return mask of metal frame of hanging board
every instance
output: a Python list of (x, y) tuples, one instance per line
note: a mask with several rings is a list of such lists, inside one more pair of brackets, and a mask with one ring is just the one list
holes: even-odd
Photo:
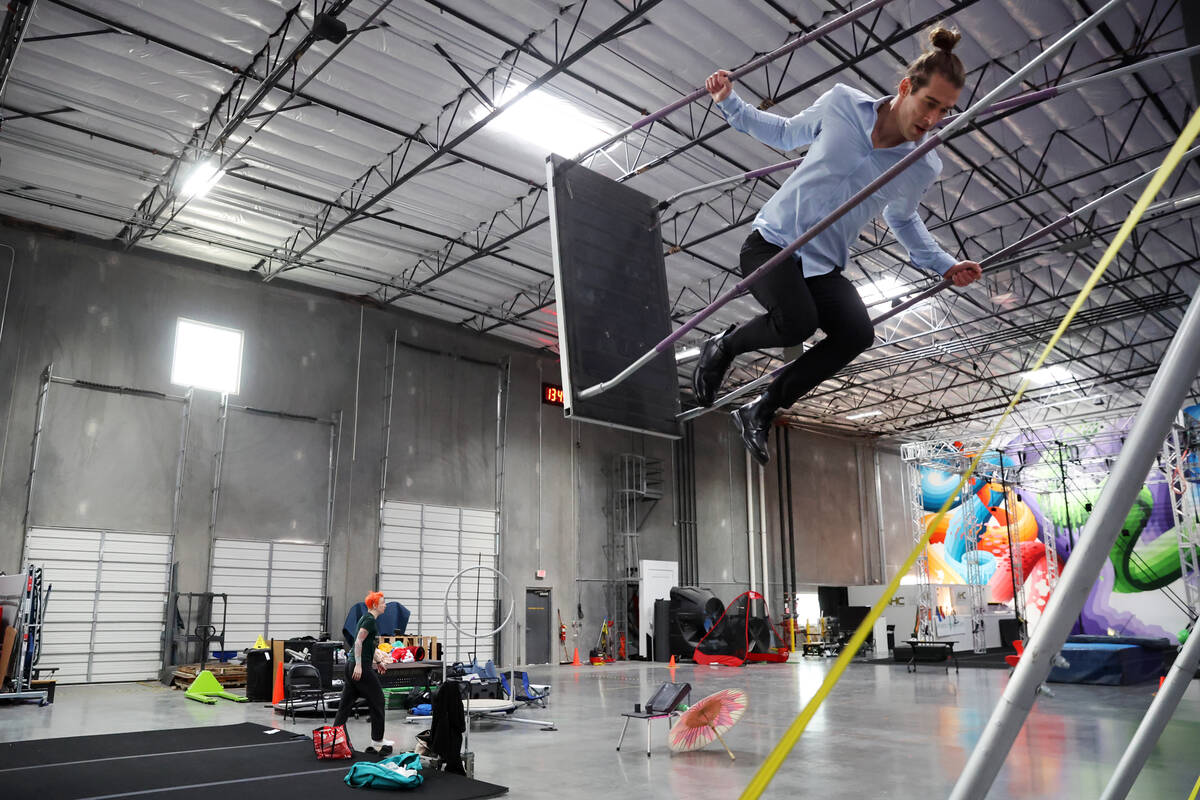
[[(23, 521), (22, 564), (40, 562), (45, 583), (58, 584), (43, 632), (43, 654), (51, 667), (57, 655), (66, 659), (55, 676), (59, 683), (70, 683), (73, 676), (89, 682), (153, 679), (158, 675), (167, 645), (169, 585), (190, 422), (192, 391), (179, 396), (135, 387), (106, 384), (53, 374), (53, 363), (44, 369), (38, 398)], [(90, 391), (182, 403), (183, 409), (169, 532), (53, 525), (32, 518), (43, 435), (47, 427), (46, 412), (51, 385), (56, 384)], [(121, 659), (120, 655), (129, 655), (130, 634), (142, 636), (132, 644), (157, 644), (153, 659)], [(61, 533), (65, 540), (59, 548), (55, 533)], [(161, 589), (158, 584), (158, 567), (162, 566)], [(154, 631), (142, 626), (154, 620)], [(120, 665), (115, 672), (107, 670), (108, 665)], [(62, 624), (54, 618), (66, 614)]]
[[(502, 532), (504, 459), (507, 429), (507, 406), (510, 393), (510, 364), (507, 358), (497, 364), (400, 341), (398, 330), (393, 332), (384, 373), (384, 417), (381, 435), (384, 442), (380, 465), (378, 558), (375, 586), (390, 599), (401, 603), (410, 609), (409, 631), (419, 630), (422, 620), (422, 606), (441, 596), (426, 589), (423, 579), (423, 504), (406, 501), (390, 501), (386, 498), (394, 401), (394, 388), (400, 347), (420, 352), (497, 368), (495, 460), (495, 510), (433, 506), (429, 507), (493, 515), (492, 528), (487, 532), (475, 528), (467, 532), (469, 538), (490, 536), (493, 567), (500, 568), (503, 540)], [(483, 540), (476, 540), (474, 553), (488, 555), (489, 548)], [(490, 640), (492, 655), (501, 653), (500, 641), (495, 637)], [(490, 578), (491, 597), (498, 597), (498, 578)], [(438, 614), (427, 616), (425, 624), (441, 623)], [(430, 569), (446, 567), (445, 558), (435, 567), (431, 560)], [(493, 606), (491, 620), (495, 624), (498, 606)], [(415, 574), (411, 570), (414, 554), (418, 568)], [(448, 643), (442, 642), (445, 652), (450, 653)]]
[[(340, 620), (329, 621), (331, 601), (328, 595), (329, 545), (332, 535), (335, 491), (337, 482), (342, 411), (335, 412), (328, 418), (321, 418), (284, 411), (263, 409), (230, 402), (228, 395), (222, 395), (219, 411), (219, 441), (214, 461), (209, 523), (210, 561), (208, 591), (223, 592), (231, 597), (230, 609), (236, 608), (241, 602), (238, 598), (249, 596), (270, 598), (269, 587), (266, 594), (250, 594), (251, 586), (235, 585), (236, 592), (226, 588), (214, 589), (214, 571), (217, 567), (217, 542), (235, 541), (273, 545), (319, 546), (324, 550), (322, 556), (319, 630), (326, 631), (340, 625)], [(259, 539), (244, 537), (222, 537), (218, 535), (220, 498), (230, 410), (256, 415), (329, 426), (326, 516), (323, 542), (296, 542), (286, 539)], [(267, 570), (265, 579), (271, 581), (270, 573), (274, 568), (274, 548), (267, 547), (268, 563), (257, 568)], [(231, 613), (231, 618), (245, 620), (249, 614), (243, 612)], [(271, 616), (264, 611), (263, 625), (271, 625)], [(237, 629), (251, 623), (233, 622), (230, 628)], [(232, 638), (227, 630), (227, 640), (236, 643), (236, 631)], [(252, 545), (246, 554), (256, 552)], [(223, 563), (222, 567), (236, 568)], [(295, 624), (303, 622), (302, 617)]]
[[(497, 515), (495, 511), (385, 500), (379, 552), (379, 588), (389, 599), (398, 601), (410, 609), (409, 630), (427, 630), (444, 625), (442, 606), (445, 590), (451, 579), (462, 569), (479, 566), (499, 569), (498, 537), (495, 530)], [(492, 628), (499, 604), (495, 578), (477, 582), (463, 582), (458, 593), (454, 612), (461, 625), (483, 626), (484, 630)], [(495, 658), (498, 652), (493, 638), (475, 651), (479, 659)], [(461, 647), (461, 638), (455, 630), (452, 640), (440, 639), (447, 656)]]
[[(213, 543), (209, 580), (210, 591), (227, 595), (225, 633), (226, 649), (241, 649), (252, 645), (260, 634), (268, 639), (286, 639), (304, 635), (313, 635), (325, 631), (328, 545), (324, 543), (218, 537)], [(319, 582), (319, 592), (314, 592), (311, 585), (314, 580)]]

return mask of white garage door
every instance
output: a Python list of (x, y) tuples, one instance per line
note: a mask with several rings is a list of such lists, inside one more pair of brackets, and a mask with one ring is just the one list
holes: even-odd
[[(454, 575), (466, 567), (480, 565), (498, 568), (495, 511), (397, 502), (384, 502), (379, 559), (380, 588), (389, 600), (398, 601), (411, 610), (408, 633), (437, 636), (444, 646), (446, 659), (466, 659), (472, 651), (481, 663), (496, 656), (493, 638), (472, 639), (458, 634), (444, 619), (445, 591)], [(479, 570), (464, 575), (455, 586), (450, 597), (450, 614), (466, 632), (487, 632), (496, 625), (496, 579), (492, 573)]]
[[(233, 650), (252, 646), (258, 636), (280, 639), (309, 635), (315, 636), (324, 631), (325, 565), (325, 545), (218, 538), (214, 541), (211, 578), (211, 592), (228, 594), (228, 613), (226, 623), (226, 649)], [(219, 605), (218, 601), (214, 607), (213, 624), (220, 626)]]
[(39, 666), (58, 666), (57, 681), (65, 683), (132, 681), (157, 678), (162, 664), (163, 624), (168, 591), (171, 538), (169, 534), (112, 532), (70, 529), (32, 528), (26, 539), (25, 561), (43, 567), (44, 583), (52, 587), (46, 610), (42, 653)]

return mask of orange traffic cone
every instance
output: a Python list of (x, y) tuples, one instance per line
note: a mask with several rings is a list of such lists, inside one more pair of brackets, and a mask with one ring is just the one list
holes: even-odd
[(574, 666), (581, 666), (581, 663), (577, 646), (574, 650), (574, 654), (572, 664)]
[(272, 705), (278, 704), (284, 701), (285, 697), (284, 686), (283, 667), (282, 662), (277, 664), (273, 688), (272, 699)]
[(668, 664), (668, 669), (672, 669), (676, 668), (676, 660), (674, 655), (672, 654), (670, 657)]

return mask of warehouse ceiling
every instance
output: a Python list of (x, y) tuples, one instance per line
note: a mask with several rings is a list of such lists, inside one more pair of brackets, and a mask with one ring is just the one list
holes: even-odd
[[(12, 0), (5, 22), (5, 53), (24, 35), (7, 69), (0, 134), (0, 214), (258, 273), (371, 299), (554, 353), (557, 344), (544, 159), (552, 149), (572, 156), (695, 88), (715, 69), (736, 67), (849, 10), (849, 0), (594, 0), (564, 4), (536, 0), (304, 0), (155, 0)], [(978, 432), (996, 419), (1133, 205), (1138, 192), (1129, 190), (1081, 216), (966, 289), (946, 291), (879, 326), (876, 346), (791, 409), (796, 423), (921, 439)], [(1160, 164), (1197, 105), (1189, 58), (1175, 58), (1032, 105), (981, 119), (940, 148), (945, 171), (924, 200), (926, 224), (950, 253), (977, 261)], [(1049, 361), (1058, 368), (1033, 388), (1011, 422), (1018, 427), (1126, 416), (1137, 407), (1200, 279), (1195, 199), (1200, 199), (1200, 163), (1177, 171), (1152, 209), (1090, 297)], [(891, 92), (929, 24), (945, 17), (966, 34), (958, 52), (970, 70), (961, 108), (978, 99), (1099, 7), (1099, 0), (897, 0), (747, 76), (738, 86), (743, 98), (781, 114), (796, 113), (838, 81), (881, 96)], [(590, 167), (657, 198), (790, 158), (726, 127), (704, 98), (590, 158)], [(661, 215), (672, 313), (680, 325), (736, 281), (737, 253), (754, 214), (786, 172), (705, 190), (677, 200)], [(1189, 46), (1183, 0), (1131, 0), (1024, 84), (1023, 91), (1062, 84)], [(880, 222), (864, 231), (846, 271), (878, 313), (899, 295), (931, 286), (935, 279), (913, 267)], [(759, 314), (754, 300), (739, 297), (679, 342), (684, 351), (725, 326)], [(781, 364), (773, 352), (743, 355), (730, 375), (735, 386)], [(200, 164), (220, 169), (206, 194), (187, 186)], [(323, 38), (331, 16), (349, 28), (345, 39)], [(680, 383), (687, 404), (690, 366), (680, 361)]]

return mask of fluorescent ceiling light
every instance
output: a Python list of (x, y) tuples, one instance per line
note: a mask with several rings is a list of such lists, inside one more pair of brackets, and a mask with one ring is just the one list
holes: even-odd
[(1089, 402), (1098, 405), (1110, 395), (1104, 394), (1096, 394), (1094, 395), (1072, 397), (1065, 399), (1047, 403), (1039, 403), (1038, 406), (1042, 408), (1049, 408), (1083, 402)]
[(676, 351), (675, 357), (678, 364), (698, 358), (702, 349), (698, 346)]
[(1026, 372), (1024, 376), (1032, 383), (1041, 386), (1070, 383), (1076, 381), (1076, 376), (1065, 366), (1057, 364)]
[(913, 288), (910, 284), (904, 283), (892, 275), (885, 275), (872, 282), (869, 282), (856, 286), (864, 305), (871, 307), (882, 304), (889, 299), (911, 292)]
[(877, 410), (870, 410), (872, 411), (867, 411), (849, 415), (848, 414), (845, 419), (852, 420), (860, 419), (880, 415), (884, 412)]
[(203, 197), (224, 175), (225, 171), (220, 169), (220, 161), (214, 157), (196, 162), (182, 185), (179, 194), (180, 198), (187, 200)]
[(233, 395), (239, 394), (240, 376), (243, 342), (243, 333), (239, 330), (217, 326), (180, 317), (177, 324), (171, 379), (173, 384), (205, 389)]
[[(544, 150), (573, 156), (604, 140), (611, 134), (601, 122), (582, 111), (570, 102), (538, 89), (514, 102), (488, 124), (489, 130), (519, 138)], [(523, 84), (513, 83), (496, 98), (497, 105), (503, 105), (526, 88)], [(485, 106), (481, 106), (471, 113), (476, 122), (492, 112)]]

